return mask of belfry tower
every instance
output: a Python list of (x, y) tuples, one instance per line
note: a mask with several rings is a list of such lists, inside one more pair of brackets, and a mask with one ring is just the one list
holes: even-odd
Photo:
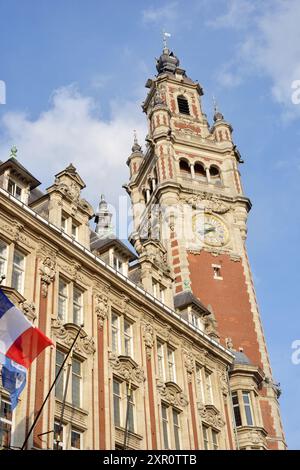
[[(214, 121), (211, 127), (202, 109), (201, 100), (203, 90), (199, 83), (190, 79), (180, 66), (178, 58), (165, 46), (157, 62), (157, 76), (146, 83), (148, 93), (142, 107), (149, 121), (145, 155), (136, 140), (127, 163), (130, 169), (130, 180), (126, 188), (131, 197), (134, 219), (134, 231), (131, 236), (131, 240), (140, 255), (146, 240), (156, 238), (166, 251), (167, 259), (173, 278), (173, 297), (188, 290), (214, 314), (221, 344), (233, 350), (240, 359), (240, 369), (230, 376), (237, 391), (233, 395), (233, 404), (240, 443), (244, 439), (257, 440), (264, 436), (269, 449), (285, 449), (285, 444), (279, 409), (278, 398), (280, 392), (273, 379), (246, 249), (247, 219), (252, 204), (243, 191), (239, 169), (239, 165), (244, 162), (232, 139), (232, 127), (215, 105)], [(250, 420), (247, 414), (247, 401), (251, 398), (254, 419)]]

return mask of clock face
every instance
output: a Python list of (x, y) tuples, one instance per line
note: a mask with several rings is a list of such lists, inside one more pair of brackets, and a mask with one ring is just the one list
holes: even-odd
[(204, 217), (198, 217), (194, 219), (193, 228), (195, 234), (199, 238), (205, 243), (209, 245), (216, 246), (221, 246), (226, 244), (229, 236), (227, 227), (221, 219), (213, 215), (209, 214), (204, 214)]

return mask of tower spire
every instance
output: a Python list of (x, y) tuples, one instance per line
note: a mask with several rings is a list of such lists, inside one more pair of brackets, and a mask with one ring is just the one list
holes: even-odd
[(108, 210), (108, 205), (105, 199), (105, 195), (101, 194), (98, 210), (96, 214), (95, 219), (96, 226), (95, 230), (99, 237), (103, 239), (106, 238), (113, 238), (114, 236), (112, 221), (112, 213)]

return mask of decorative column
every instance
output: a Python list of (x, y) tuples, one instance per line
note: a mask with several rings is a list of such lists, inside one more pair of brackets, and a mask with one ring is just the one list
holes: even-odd
[(104, 325), (107, 318), (109, 308), (108, 301), (109, 287), (103, 287), (101, 291), (95, 291), (95, 312), (97, 316), (97, 339), (98, 369), (98, 402), (99, 406), (98, 410), (99, 416), (99, 450), (105, 450), (106, 446), (105, 432), (106, 428), (105, 411), (105, 388), (104, 355)]
[(186, 352), (184, 356), (184, 364), (186, 369), (187, 375), (188, 384), (189, 398), (191, 414), (192, 421), (192, 425), (194, 441), (194, 448), (195, 450), (199, 449), (198, 439), (198, 435), (196, 417), (195, 403), (194, 399), (193, 386), (193, 376), (195, 364), (194, 366), (194, 360), (192, 352)]
[[(47, 327), (47, 310), (48, 292), (50, 284), (54, 281), (55, 277), (56, 257), (56, 253), (49, 251), (47, 247), (41, 246), (38, 254), (41, 256), (40, 261), (40, 266), (39, 270), (40, 276), (40, 291), (39, 300), (40, 298), (38, 313), (38, 327), (42, 332), (46, 333)], [(35, 400), (34, 411), (35, 415), (39, 411), (44, 399), (44, 390), (47, 383), (46, 374), (46, 351), (43, 351), (38, 357), (36, 363), (36, 381)], [(34, 430), (33, 437), (33, 446), (37, 448), (43, 448), (43, 442), (39, 437), (43, 432), (43, 424), (44, 416), (42, 414)]]
[(151, 363), (152, 353), (154, 342), (154, 331), (152, 326), (149, 322), (144, 325), (144, 341), (146, 349), (146, 362), (147, 370), (148, 392), (149, 402), (150, 418), (151, 436), (152, 446), (152, 450), (158, 449), (157, 448), (156, 424), (155, 413), (154, 395), (153, 382), (152, 365)]

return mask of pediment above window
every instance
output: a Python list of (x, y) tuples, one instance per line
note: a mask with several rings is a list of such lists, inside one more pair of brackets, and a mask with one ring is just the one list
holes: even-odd
[(109, 355), (109, 361), (113, 369), (115, 375), (122, 379), (126, 381), (130, 381), (137, 385), (145, 381), (145, 374), (143, 370), (139, 366), (131, 357), (127, 356), (119, 355), (119, 356), (114, 353), (110, 352)]
[[(54, 335), (57, 341), (62, 345), (69, 349), (71, 346), (78, 332), (79, 327), (72, 323), (63, 324), (59, 319), (52, 319), (52, 323), (51, 328)], [(90, 336), (82, 329), (78, 339), (74, 347), (74, 351), (83, 356), (86, 357), (89, 355), (94, 354), (96, 350), (95, 345), (94, 339)]]
[(188, 405), (188, 401), (187, 397), (183, 392), (180, 386), (174, 382), (164, 382), (160, 379), (157, 379), (157, 387), (159, 391), (162, 400), (169, 405), (174, 406), (178, 406), (176, 407), (182, 408)]
[(211, 404), (205, 405), (202, 403), (198, 403), (198, 410), (203, 422), (210, 426), (212, 426), (219, 429), (220, 428), (224, 426), (225, 422), (222, 417), (220, 412), (215, 406)]

